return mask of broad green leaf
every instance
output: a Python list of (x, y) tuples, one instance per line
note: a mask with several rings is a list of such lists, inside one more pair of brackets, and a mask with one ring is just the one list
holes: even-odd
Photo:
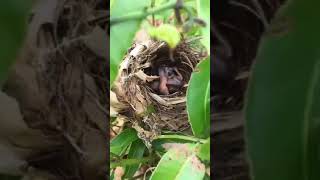
[(163, 148), (163, 144), (172, 143), (180, 143), (189, 144), (190, 142), (190, 141), (179, 139), (155, 139), (152, 143), (152, 148), (156, 151), (161, 154), (163, 154), (167, 152), (166, 149)]
[(210, 0), (197, 0), (198, 16), (206, 22), (206, 26), (205, 28), (201, 28), (203, 29), (202, 32), (203, 37), (204, 37), (202, 41), (204, 45), (207, 49), (208, 53), (210, 53)]
[(168, 24), (163, 24), (158, 27), (152, 27), (148, 30), (149, 36), (162, 41), (166, 42), (170, 48), (175, 48), (180, 41), (181, 39), (180, 33), (179, 32), (175, 26)]
[[(142, 140), (138, 139), (139, 140), (134, 141), (131, 146), (128, 155), (128, 159), (138, 159), (143, 157), (146, 147)], [(127, 178), (132, 178), (136, 171), (139, 169), (140, 165), (130, 165), (125, 167), (125, 173), (124, 177)]]
[(320, 130), (320, 80), (319, 64), (320, 62), (320, 51), (319, 47), (320, 37), (320, 26), (319, 22), (320, 14), (320, 1), (303, 0), (292, 0), (288, 6), (280, 11), (281, 16), (285, 15), (289, 21), (288, 31), (282, 34), (272, 35), (264, 38), (257, 57), (257, 61), (253, 69), (253, 75), (250, 80), (246, 112), (246, 131), (248, 150), (254, 180), (316, 180), (320, 179), (320, 161), (319, 156), (320, 148), (319, 144)]
[[(110, 84), (111, 86), (116, 77), (118, 72), (119, 65), (123, 58), (126, 53), (127, 49), (131, 46), (134, 37), (140, 26), (142, 18), (136, 20), (132, 20), (114, 24), (115, 25), (111, 25), (110, 32)], [(123, 0), (114, 0), (111, 11), (111, 18), (124, 16), (131, 12), (142, 11), (148, 6), (150, 5), (150, 1), (148, 0), (131, 1)]]
[(8, 71), (10, 67), (17, 55), (19, 49), (22, 45), (22, 43), (25, 33), (27, 23), (28, 13), (31, 6), (31, 0), (8, 0), (4, 1), (1, 1), (0, 12), (0, 87), (7, 76)]
[(192, 73), (191, 77), (187, 91), (187, 108), (189, 120), (190, 124), (191, 124), (192, 130), (195, 136), (201, 138), (205, 138), (209, 137), (210, 131), (210, 105), (209, 100), (210, 102), (210, 57), (209, 57), (199, 63), (196, 68), (196, 71)]
[(192, 136), (181, 135), (175, 134), (171, 134), (173, 135), (161, 135), (156, 138), (152, 143), (152, 148), (158, 152), (161, 153), (163, 153), (167, 151), (163, 148), (163, 144), (174, 143), (178, 143), (189, 144), (189, 145), (197, 143), (205, 143), (206, 141), (207, 140), (197, 138)]
[(123, 131), (113, 139), (111, 140), (110, 147), (110, 152), (112, 153), (120, 156), (126, 149), (130, 144), (138, 139), (137, 132), (132, 128), (128, 128), (130, 129), (126, 129)]
[(205, 172), (205, 167), (201, 162), (196, 156), (194, 152), (194, 148), (186, 145), (185, 146), (181, 146), (177, 148), (173, 148), (171, 149), (166, 153), (164, 155), (159, 162), (156, 168), (152, 174), (150, 179), (153, 180), (161, 180), (165, 178), (167, 180), (202, 180), (204, 176)]
[(198, 148), (199, 148), (197, 155), (198, 155), (198, 156), (201, 160), (210, 162), (210, 138), (208, 138), (204, 144), (200, 144)]
[(196, 156), (194, 153), (193, 155), (188, 157), (185, 162), (176, 178), (174, 179), (181, 180), (203, 180), (205, 173), (205, 166), (201, 162)]

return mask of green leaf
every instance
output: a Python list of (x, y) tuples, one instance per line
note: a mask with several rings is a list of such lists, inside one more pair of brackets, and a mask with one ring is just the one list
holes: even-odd
[(158, 40), (160, 40), (166, 42), (170, 48), (175, 48), (180, 41), (181, 39), (180, 34), (176, 27), (172, 25), (168, 24), (163, 24), (158, 27), (151, 27), (148, 31), (149, 35), (154, 38)]
[(155, 170), (152, 174), (150, 179), (153, 180), (161, 180), (165, 178), (167, 180), (202, 180), (204, 176), (205, 172), (205, 167), (201, 162), (196, 156), (192, 147), (193, 146), (189, 146), (185, 145), (187, 146), (182, 146), (179, 148), (174, 148), (170, 149), (167, 153), (166, 152), (159, 162)]
[(112, 169), (120, 166), (121, 167), (129, 166), (134, 165), (138, 165), (146, 163), (153, 161), (154, 161), (154, 158), (152, 157), (142, 157), (144, 158), (134, 159), (122, 159), (117, 161), (111, 162), (110, 163), (110, 168)]
[(198, 154), (198, 156), (201, 160), (210, 162), (210, 138), (208, 138), (204, 144), (200, 144), (198, 148), (199, 148), (198, 152), (197, 156)]
[[(121, 62), (127, 50), (131, 46), (134, 37), (140, 26), (142, 19), (138, 19), (136, 20), (131, 20), (115, 24), (111, 26), (110, 31), (110, 86), (111, 86), (117, 75), (120, 62)], [(129, 13), (133, 12), (142, 11), (150, 4), (149, 0), (130, 1), (124, 0), (114, 0), (111, 11), (111, 18), (123, 16)]]
[(110, 180), (114, 180), (114, 172), (112, 172), (110, 176)]
[(115, 0), (110, 0), (110, 9), (112, 9), (113, 5)]
[[(128, 155), (128, 159), (138, 159), (143, 157), (146, 147), (142, 141), (143, 140), (137, 139), (139, 140), (134, 141), (131, 146)], [(125, 173), (124, 177), (127, 178), (132, 178), (136, 171), (139, 169), (140, 165), (130, 165), (125, 167)]]
[(199, 63), (196, 68), (196, 71), (192, 73), (191, 77), (187, 91), (187, 109), (190, 123), (192, 128), (193, 134), (197, 137), (201, 138), (205, 138), (209, 137), (210, 133), (210, 57), (209, 57)]
[(132, 142), (137, 140), (138, 139), (137, 132), (132, 128), (128, 128), (130, 129), (126, 129), (123, 131), (113, 139), (111, 140), (110, 147), (110, 152), (119, 156), (124, 153), (124, 152), (126, 149)]
[(207, 49), (208, 53), (210, 53), (210, 0), (197, 0), (198, 14), (199, 18), (203, 19), (206, 23), (206, 27), (204, 28), (202, 28), (202, 33), (203, 37), (204, 37), (202, 41), (204, 45)]
[(319, 46), (320, 38), (319, 34), (320, 30), (319, 17), (320, 19), (320, 1), (314, 1), (308, 0), (302, 1), (294, 0), (289, 2), (288, 6), (283, 9), (280, 13), (288, 17), (288, 24), (290, 29), (282, 34), (270, 36), (263, 39), (253, 71), (253, 75), (250, 81), (246, 111), (246, 131), (248, 150), (254, 180), (316, 180), (320, 179), (320, 161), (319, 156), (320, 148), (319, 144), (320, 130), (320, 79), (320, 74), (319, 70), (320, 56)]
[(28, 13), (30, 9), (31, 5), (31, 0), (25, 0), (23, 1), (19, 0), (10, 0), (8, 1), (2, 1), (0, 8), (0, 49), (0, 86), (1, 86), (7, 75), (10, 66), (11, 66), (17, 55), (17, 53), (22, 44), (24, 37), (27, 23)]
[(164, 147), (163, 149), (163, 144), (172, 143), (179, 143), (190, 144), (190, 141), (181, 139), (173, 139), (169, 138), (167, 139), (156, 139), (152, 142), (152, 146), (153, 150), (154, 150), (161, 154), (161, 155), (166, 153), (167, 151)]
[(206, 141), (207, 140), (197, 138), (192, 136), (189, 136), (174, 134), (170, 135), (161, 135), (156, 138), (152, 143), (152, 148), (156, 151), (162, 154), (167, 151), (163, 148), (163, 144), (172, 143), (177, 143), (190, 144), (201, 143), (205, 143)]
[(206, 173), (203, 179), (204, 180), (210, 180), (211, 179), (209, 175)]
[(205, 167), (198, 158), (194, 155), (192, 155), (187, 158), (179, 173), (175, 179), (180, 180), (201, 180), (204, 178), (205, 172)]

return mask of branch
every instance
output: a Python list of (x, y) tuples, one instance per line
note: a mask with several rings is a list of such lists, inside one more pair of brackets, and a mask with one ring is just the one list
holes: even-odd
[(144, 12), (133, 12), (123, 16), (115, 17), (111, 17), (110, 20), (110, 25), (115, 25), (113, 24), (120, 23), (126, 21), (140, 19), (144, 18), (150, 15), (154, 14), (170, 9), (174, 9), (176, 6), (176, 2), (171, 2), (155, 8), (150, 9)]
[(161, 135), (156, 138), (157, 139), (177, 139), (191, 141), (196, 142), (205, 143), (206, 140), (202, 139), (201, 139), (194, 137), (179, 135)]

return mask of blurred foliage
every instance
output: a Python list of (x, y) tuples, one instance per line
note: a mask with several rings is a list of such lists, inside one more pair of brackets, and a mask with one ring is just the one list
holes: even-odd
[(263, 40), (257, 57), (257, 61), (253, 69), (253, 74), (250, 80), (246, 110), (246, 132), (248, 147), (248, 152), (252, 168), (253, 180), (283, 180), (287, 179), (294, 180), (316, 180), (320, 179), (320, 161), (319, 156), (320, 148), (319, 144), (320, 130), (320, 125), (319, 121), (320, 117), (320, 61), (319, 46), (320, 38), (319, 34), (320, 30), (319, 20), (320, 16), (320, 1), (302, 0), (291, 0), (278, 12), (275, 21), (279, 18), (286, 17), (288, 26), (280, 33), (275, 34), (269, 33)]
[(0, 180), (19, 180), (22, 178), (20, 176), (16, 176), (6, 175), (0, 175)]
[[(9, 70), (18, 55), (19, 50), (22, 46), (25, 35), (26, 28), (29, 11), (32, 5), (33, 0), (7, 0), (1, 1), (0, 12), (0, 70), (0, 88), (1, 88), (7, 76)], [(22, 178), (17, 176), (4, 175), (0, 175), (0, 180), (17, 180)]]
[(25, 33), (27, 21), (29, 10), (31, 7), (31, 0), (6, 0), (1, 2), (0, 11), (0, 40), (1, 38), (0, 45), (0, 87), (7, 76), (8, 71), (10, 67), (13, 63), (18, 54), (19, 48), (21, 48)]

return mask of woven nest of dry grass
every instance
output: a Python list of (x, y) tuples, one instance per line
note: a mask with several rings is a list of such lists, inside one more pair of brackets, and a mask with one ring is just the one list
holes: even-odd
[[(173, 132), (180, 132), (189, 128), (187, 111), (186, 110), (186, 92), (191, 74), (195, 69), (197, 64), (204, 56), (199, 47), (195, 45), (197, 40), (183, 40), (175, 49), (172, 53), (174, 61), (174, 64), (170, 58), (170, 50), (165, 42), (149, 40), (142, 43), (134, 44), (125, 57), (120, 67), (119, 73), (113, 89), (117, 98), (124, 108), (117, 114), (127, 119), (138, 132), (138, 136), (148, 144), (165, 130)], [(161, 94), (157, 88), (159, 77), (158, 69), (162, 67), (175, 67), (182, 77), (183, 84), (175, 89), (171, 90), (169, 94)]]

